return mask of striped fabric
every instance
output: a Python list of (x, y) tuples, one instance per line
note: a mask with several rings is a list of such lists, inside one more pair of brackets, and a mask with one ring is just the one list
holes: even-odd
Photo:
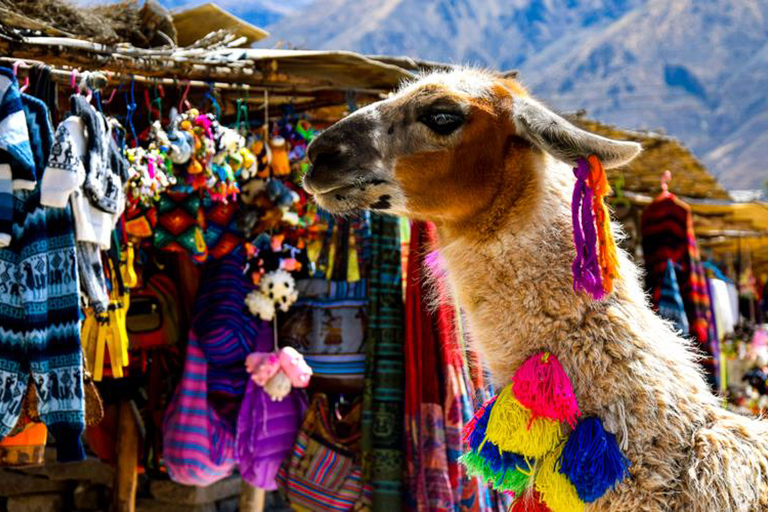
[(318, 375), (331, 376), (335, 378), (357, 378), (365, 372), (365, 368), (366, 358), (364, 354), (318, 354), (310, 355), (308, 354), (303, 357), (313, 370), (313, 373)]
[(248, 376), (243, 363), (248, 354), (254, 351), (256, 340), (265, 335), (271, 338), (271, 326), (249, 314), (245, 308), (245, 296), (255, 287), (243, 272), (246, 260), (244, 247), (240, 247), (218, 260), (210, 260), (204, 267), (197, 297), (195, 301), (192, 328), (208, 363), (208, 389), (212, 405), (229, 423), (233, 432), (241, 399), (244, 395)]
[(183, 376), (166, 413), (163, 424), (163, 447), (164, 461), (172, 480), (180, 484), (206, 486), (231, 474), (235, 466), (234, 455), (234, 438), (217, 413), (207, 405), (207, 363), (194, 332), (192, 332), (187, 347), (187, 353)]
[[(344, 457), (337, 453), (335, 458), (330, 455), (328, 449), (311, 451), (312, 447), (320, 444), (308, 437), (306, 433), (301, 432), (296, 440), (290, 460), (290, 477), (286, 465), (282, 466), (277, 476), (278, 483), (289, 497), (293, 509), (305, 508), (317, 512), (345, 512), (353, 509), (360, 498), (363, 490), (362, 474), (360, 468), (345, 465)], [(335, 483), (336, 488), (330, 487), (323, 482)], [(301, 469), (308, 462), (307, 471)]]
[(10, 242), (12, 234), (13, 214), (13, 189), (33, 189), (35, 182), (35, 168), (25, 115), (22, 105), (21, 96), (15, 76), (11, 69), (0, 67), (0, 246), (7, 246)]
[(312, 456), (305, 474), (306, 478), (326, 488), (334, 491), (340, 488), (343, 483), (345, 476), (352, 471), (353, 461), (352, 459), (326, 447), (313, 439), (308, 440), (307, 450)]
[(676, 275), (676, 267), (679, 268), (671, 259), (668, 259), (664, 278), (662, 282), (657, 306), (660, 315), (673, 322), (674, 327), (686, 336), (689, 331), (688, 320), (686, 314)]
[(403, 371), (404, 358), (403, 307), (401, 275), (400, 234), (400, 221), (390, 216), (372, 214), (370, 243), (371, 249), (371, 261), (368, 273), (370, 291), (368, 313), (368, 327), (366, 335), (366, 380), (364, 390), (362, 427), (365, 474), (373, 489), (372, 510), (386, 512), (402, 509), (404, 456), (403, 451), (403, 404), (405, 392), (405, 383)]
[(678, 273), (680, 289), (688, 319), (690, 335), (696, 340), (703, 356), (702, 363), (712, 388), (717, 388), (717, 363), (713, 356), (713, 343), (717, 343), (712, 334), (712, 319), (708, 286), (701, 262), (693, 225), (693, 217), (690, 207), (671, 193), (668, 197), (656, 200), (643, 211), (641, 222), (642, 240), (646, 271), (646, 286), (651, 294), (654, 305), (658, 306), (661, 294), (662, 284), (669, 259), (680, 266), (682, 270)]

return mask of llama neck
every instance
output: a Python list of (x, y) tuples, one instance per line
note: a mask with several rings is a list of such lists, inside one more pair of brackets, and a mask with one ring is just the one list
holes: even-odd
[(531, 183), (538, 190), (527, 190), (529, 204), (502, 220), (498, 230), (490, 236), (484, 236), (482, 225), (487, 224), (480, 218), (477, 226), (463, 224), (460, 229), (444, 225), (438, 226), (440, 248), (448, 268), (448, 279), (469, 320), (471, 334), (485, 355), (494, 378), (501, 382), (507, 381), (524, 359), (536, 350), (547, 349), (554, 339), (564, 336), (563, 326), (580, 322), (589, 307), (589, 300), (573, 293), (570, 265), (573, 253), (570, 226), (570, 199), (565, 192), (572, 190), (573, 179), (569, 169), (549, 160), (546, 171)]
[[(525, 213), (519, 211), (508, 217), (499, 232), (480, 240), (469, 232), (463, 233), (444, 225), (438, 227), (440, 249), (446, 262), (449, 282), (467, 316), (472, 340), (484, 356), (495, 381), (500, 384), (508, 382), (525, 359), (536, 352), (546, 350), (556, 355), (571, 378), (582, 409), (607, 415), (611, 409), (628, 407), (633, 396), (617, 396), (613, 385), (618, 379), (634, 381), (638, 370), (655, 374), (661, 379), (679, 379), (679, 389), (691, 395), (709, 395), (706, 387), (682, 341), (647, 307), (634, 264), (620, 251), (621, 278), (616, 281), (614, 294), (602, 301), (594, 301), (585, 294), (573, 292), (571, 265), (574, 252), (571, 227), (570, 205), (574, 179), (570, 167), (547, 159), (536, 181), (539, 187)], [(649, 411), (659, 406), (659, 399), (646, 384), (638, 382), (636, 392), (648, 397)]]

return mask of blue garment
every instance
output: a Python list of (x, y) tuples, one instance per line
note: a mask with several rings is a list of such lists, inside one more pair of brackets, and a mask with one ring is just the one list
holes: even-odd
[[(4, 437), (15, 425), (20, 413), (22, 399), (31, 376), (36, 389), (38, 412), (57, 442), (57, 456), (60, 461), (72, 461), (85, 458), (81, 438), (85, 425), (79, 314), (79, 293), (73, 216), (70, 207), (59, 209), (43, 207), (40, 202), (40, 181), (33, 190), (15, 190), (12, 195), (12, 239), (8, 247), (0, 248), (0, 438)], [(26, 128), (32, 136), (30, 149), (37, 176), (42, 177), (52, 138), (52, 128), (47, 107), (34, 97), (22, 96)]]
[(11, 70), (7, 68), (0, 67), (0, 246), (7, 246), (10, 242), (13, 219), (13, 189), (28, 189), (34, 188), (35, 181), (34, 164), (21, 97), (15, 76)]
[(658, 311), (661, 316), (671, 321), (677, 330), (684, 335), (689, 334), (689, 325), (676, 275), (676, 264), (669, 258), (661, 286), (661, 291), (658, 306)]

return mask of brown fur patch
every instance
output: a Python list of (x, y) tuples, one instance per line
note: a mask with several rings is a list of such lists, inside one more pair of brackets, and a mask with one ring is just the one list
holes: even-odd
[(542, 157), (541, 152), (514, 135), (514, 126), (499, 106), (486, 100), (472, 99), (467, 124), (462, 128), (461, 138), (452, 150), (420, 152), (402, 157), (395, 164), (395, 176), (408, 197), (408, 209), (416, 216), (435, 221), (453, 234), (479, 239), (494, 236), (496, 231), (505, 227), (505, 220), (517, 212), (524, 213), (536, 199), (534, 175)]

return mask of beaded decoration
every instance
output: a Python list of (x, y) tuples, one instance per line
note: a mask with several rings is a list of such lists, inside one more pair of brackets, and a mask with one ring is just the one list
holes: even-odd
[(470, 476), (479, 476), (496, 490), (515, 496), (512, 511), (536, 511), (573, 512), (583, 510), (586, 503), (594, 502), (624, 479), (628, 473), (629, 462), (622, 454), (614, 435), (605, 430), (600, 419), (595, 417), (580, 418), (581, 413), (569, 379), (554, 355), (544, 352), (531, 356), (518, 370), (511, 383), (502, 389), (501, 393), (484, 403), (463, 430), (463, 439), (470, 450), (459, 458)]

